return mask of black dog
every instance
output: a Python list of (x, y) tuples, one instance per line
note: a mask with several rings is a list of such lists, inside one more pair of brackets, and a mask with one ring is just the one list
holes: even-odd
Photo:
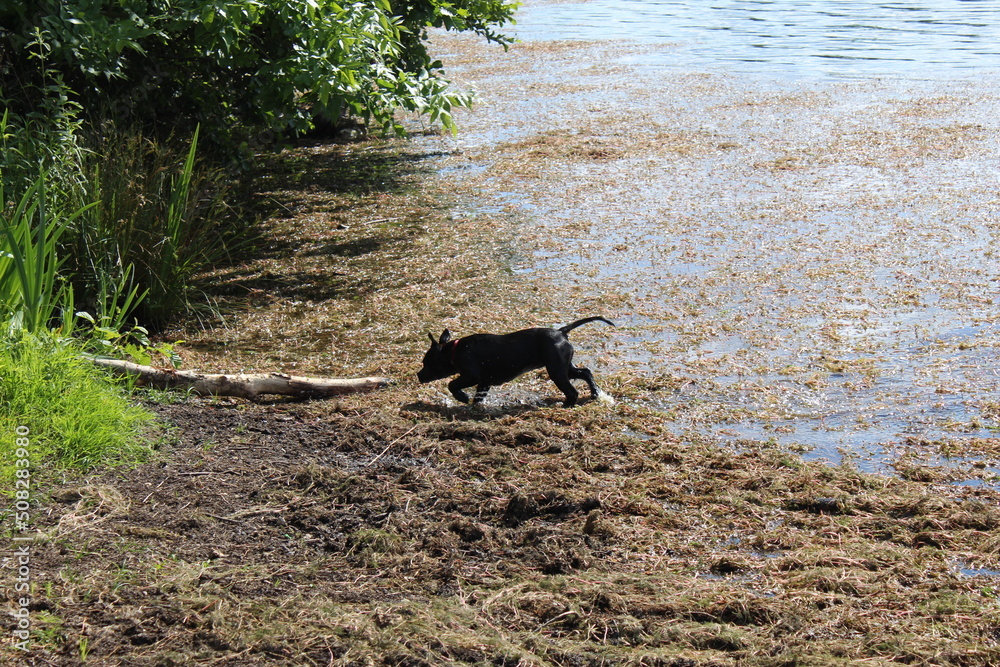
[(502, 335), (476, 334), (453, 340), (447, 328), (437, 342), (430, 333), (431, 346), (423, 358), (423, 366), (417, 375), (420, 382), (426, 383), (459, 373), (448, 385), (453, 397), (467, 404), (470, 398), (462, 389), (477, 386), (474, 402), (482, 402), (491, 387), (505, 383), (526, 372), (544, 367), (553, 381), (565, 395), (564, 407), (574, 406), (579, 394), (569, 380), (580, 379), (586, 381), (594, 398), (600, 394), (590, 370), (572, 366), (573, 349), (566, 335), (573, 329), (593, 321), (601, 321), (614, 327), (614, 323), (602, 317), (588, 317), (557, 329), (543, 328), (532, 328)]

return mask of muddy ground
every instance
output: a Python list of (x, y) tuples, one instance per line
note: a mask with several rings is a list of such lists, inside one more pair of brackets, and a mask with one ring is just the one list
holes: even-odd
[(113, 470), (52, 484), (35, 526), (42, 535), (31, 547), (34, 640), (21, 664), (44, 665), (446, 665), (701, 665), (920, 664), (991, 665), (1000, 660), (1000, 593), (984, 568), (998, 568), (1000, 513), (994, 491), (938, 485), (932, 468), (924, 471), (928, 481), (908, 481), (804, 462), (772, 444), (748, 443), (729, 448), (677, 439), (649, 413), (595, 402), (570, 410), (552, 406), (486, 411), (401, 399), (393, 393), (328, 402), (255, 405), (233, 400), (195, 399), (152, 407), (173, 428), (152, 461), (133, 470)]
[[(705, 665), (918, 664), (992, 665), (1000, 659), (1000, 621), (995, 574), (1000, 567), (1000, 497), (988, 486), (951, 486), (952, 470), (915, 461), (904, 478), (865, 474), (850, 466), (807, 462), (772, 441), (733, 440), (727, 446), (674, 433), (672, 416), (643, 406), (643, 394), (681, 389), (627, 373), (604, 372), (593, 352), (607, 330), (579, 329), (573, 339), (617, 404), (589, 401), (573, 410), (560, 408), (555, 388), (534, 373), (479, 408), (453, 405), (441, 386), (418, 386), (411, 378), (423, 345), (419, 312), (442, 318), (460, 308), (493, 324), (510, 316), (547, 321), (546, 289), (509, 290), (517, 275), (504, 268), (514, 247), (433, 205), (432, 191), (406, 187), (414, 162), (398, 159), (399, 144), (306, 147), (287, 152), (277, 165), (309, 160), (333, 173), (358, 152), (396, 164), (395, 178), (344, 204), (323, 188), (295, 190), (293, 214), (271, 223), (257, 259), (211, 278), (221, 303), (230, 292), (231, 324), (195, 336), (183, 349), (191, 366), (316, 371), (323, 354), (346, 375), (351, 368), (394, 376), (398, 384), (378, 393), (311, 402), (264, 402), (155, 395), (149, 404), (167, 426), (148, 462), (136, 468), (76, 473), (37, 472), (44, 485), (35, 517), (38, 539), (31, 545), (33, 641), (26, 656), (3, 646), (4, 655), (30, 665), (447, 665)], [(296, 270), (316, 280), (289, 279), (268, 247), (293, 248)], [(312, 271), (308, 258), (343, 267), (337, 271)], [(374, 216), (401, 218), (395, 225), (365, 225)], [(382, 275), (379, 288), (363, 289), (372, 274)], [(308, 216), (321, 207), (321, 223), (311, 228)], [(300, 368), (284, 356), (299, 348)], [(462, 257), (482, 262), (466, 273)], [(430, 257), (403, 261), (418, 249)], [(296, 317), (315, 328), (286, 324)]]
[[(521, 205), (503, 206), (482, 179), (441, 177), (440, 167), (465, 163), (477, 174), (476, 152), (428, 134), (409, 142), (311, 143), (262, 158), (248, 195), (262, 215), (262, 238), (236, 263), (204, 276), (202, 287), (225, 319), (193, 318), (162, 335), (177, 341), (187, 368), (345, 376), (388, 375), (397, 382), (383, 391), (326, 401), (260, 401), (142, 394), (164, 425), (147, 462), (131, 470), (36, 471), (30, 651), (18, 654), (5, 639), (2, 659), (30, 665), (670, 665), (994, 665), (1000, 663), (1000, 494), (978, 472), (999, 457), (995, 438), (962, 441), (962, 455), (978, 447), (979, 457), (960, 470), (939, 460), (955, 442), (911, 441), (892, 474), (865, 474), (849, 457), (837, 466), (803, 458), (774, 438), (710, 437), (677, 427), (681, 404), (711, 412), (714, 364), (649, 372), (617, 354), (640, 333), (635, 324), (618, 329), (586, 327), (572, 333), (580, 357), (617, 402), (592, 401), (565, 410), (553, 385), (537, 373), (501, 389), (481, 409), (455, 405), (440, 383), (421, 387), (413, 379), (429, 332), (448, 326), (457, 333), (563, 323), (590, 313), (635, 319), (636, 297), (616, 288), (596, 296), (580, 274), (558, 281), (550, 268), (525, 271), (547, 252)], [(605, 166), (620, 148), (617, 139), (567, 138), (533, 121), (531, 141), (514, 136), (497, 149), (498, 163), (517, 163), (511, 181), (542, 182), (556, 156)], [(986, 427), (998, 419), (995, 402), (982, 400)], [(2, 572), (7, 585), (15, 568), (9, 557)], [(726, 412), (731, 425), (750, 414)]]

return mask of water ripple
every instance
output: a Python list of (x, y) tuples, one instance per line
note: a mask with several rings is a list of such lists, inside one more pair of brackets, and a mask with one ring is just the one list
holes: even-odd
[(524, 8), (515, 32), (524, 40), (630, 40), (666, 46), (647, 58), (650, 63), (688, 67), (714, 65), (733, 70), (763, 71), (793, 76), (827, 76), (841, 78), (888, 76), (912, 79), (928, 79), (964, 71), (1000, 68), (1000, 3), (987, 1), (869, 2), (850, 0), (733, 0), (708, 4), (695, 0), (669, 1), (641, 0), (592, 0), (582, 3), (546, 4)]

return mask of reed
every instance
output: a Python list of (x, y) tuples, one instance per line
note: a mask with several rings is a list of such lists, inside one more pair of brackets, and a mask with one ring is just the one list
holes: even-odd
[[(10, 327), (34, 333), (60, 320), (62, 329), (66, 334), (73, 328), (73, 292), (59, 274), (63, 261), (58, 254), (58, 245), (60, 238), (72, 222), (93, 205), (85, 206), (68, 215), (62, 215), (47, 204), (45, 177), (43, 173), (30, 185), (16, 204), (5, 206), (0, 214), (0, 299)], [(6, 194), (0, 182), (0, 202), (6, 202)]]

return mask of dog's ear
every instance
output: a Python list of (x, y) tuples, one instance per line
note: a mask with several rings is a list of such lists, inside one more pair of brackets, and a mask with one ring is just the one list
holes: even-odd
[(449, 330), (445, 329), (443, 332), (439, 341), (439, 344), (443, 345), (449, 342), (452, 338)]
[(434, 346), (438, 345), (438, 341), (434, 338), (433, 334), (432, 334), (428, 332), (427, 334), (432, 344), (432, 346)]

